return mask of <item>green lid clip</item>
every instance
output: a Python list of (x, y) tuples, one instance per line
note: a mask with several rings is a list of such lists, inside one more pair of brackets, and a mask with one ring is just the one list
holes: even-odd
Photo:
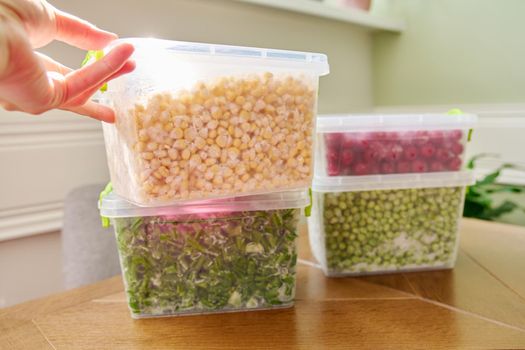
[(306, 217), (310, 217), (311, 215), (312, 205), (313, 201), (312, 194), (312, 189), (310, 188), (309, 187), (308, 191), (310, 202), (310, 203), (306, 208), (305, 206), (304, 212)]
[[(102, 203), (102, 201), (104, 197), (111, 193), (113, 189), (112, 187), (112, 183), (110, 181), (105, 187), (103, 191), (100, 193), (99, 198), (99, 207)], [(110, 226), (110, 222), (109, 218), (105, 217), (106, 216), (101, 216), (102, 225), (105, 229), (106, 228)]]
[[(81, 68), (88, 64), (92, 61), (97, 61), (103, 58), (104, 56), (104, 51), (102, 50), (89, 50), (86, 54), (85, 58), (84, 59), (81, 64)], [(101, 93), (107, 91), (107, 83), (105, 83), (100, 89)]]
[[(461, 109), (455, 108), (450, 110), (446, 113), (449, 115), (463, 115), (463, 111)], [(467, 142), (470, 142), (472, 137), (473, 131), (472, 127), (471, 129), (469, 129), (467, 138)]]

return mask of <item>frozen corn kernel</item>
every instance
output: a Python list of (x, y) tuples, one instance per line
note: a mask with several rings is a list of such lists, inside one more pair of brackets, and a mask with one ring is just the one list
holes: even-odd
[(144, 105), (137, 104), (132, 111), (136, 125), (136, 141), (132, 146), (137, 155), (136, 161), (140, 176), (139, 185), (144, 202), (165, 201), (239, 194), (245, 192), (286, 189), (308, 185), (312, 174), (311, 163), (315, 109), (316, 90), (308, 80), (291, 76), (275, 76), (269, 72), (259, 76), (237, 77), (224, 77), (212, 82), (197, 83), (194, 88), (177, 94), (158, 93), (150, 97)]

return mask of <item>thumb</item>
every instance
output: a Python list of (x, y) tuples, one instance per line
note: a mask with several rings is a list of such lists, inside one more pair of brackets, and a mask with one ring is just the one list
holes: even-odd
[(112, 41), (118, 38), (116, 34), (102, 30), (90, 23), (77, 17), (59, 10), (55, 10), (56, 32), (55, 39), (65, 42), (71, 45), (85, 50), (102, 49), (108, 45)]

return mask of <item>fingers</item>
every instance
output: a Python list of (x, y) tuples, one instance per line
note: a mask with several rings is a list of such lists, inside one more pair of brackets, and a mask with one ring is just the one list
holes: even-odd
[(56, 33), (56, 39), (85, 50), (89, 50), (102, 49), (107, 46), (110, 42), (118, 38), (116, 34), (102, 30), (88, 22), (77, 17), (59, 10), (55, 9)]
[(127, 61), (118, 72), (111, 76), (105, 81), (98, 85), (82, 93), (68, 102), (67, 104), (72, 106), (76, 106), (84, 104), (88, 99), (100, 89), (103, 85), (109, 81), (114, 79), (122, 75), (132, 72), (135, 68), (135, 61)]
[(78, 114), (84, 115), (104, 122), (113, 123), (115, 120), (115, 116), (114, 111), (110, 108), (106, 106), (96, 103), (92, 101), (88, 101), (87, 103), (81, 106), (69, 107), (64, 107), (60, 109), (62, 109), (74, 112)]
[(57, 72), (63, 75), (66, 75), (72, 71), (72, 69), (60, 63), (45, 55), (38, 52), (35, 52), (38, 57), (43, 64), (46, 70), (50, 71)]
[(8, 102), (0, 101), (0, 106), (7, 111), (16, 111), (21, 110), (18, 107), (13, 104)]
[[(113, 123), (115, 119), (114, 111), (109, 107), (101, 105), (89, 100), (89, 99), (105, 82), (83, 93), (74, 99), (68, 102), (72, 107), (66, 107), (65, 109), (109, 123)], [(114, 79), (124, 74), (127, 74), (135, 69), (135, 61), (127, 61), (118, 72), (108, 78), (107, 81)]]
[(64, 95), (65, 101), (73, 99), (82, 93), (100, 85), (101, 84), (120, 70), (126, 63), (134, 50), (132, 45), (125, 43), (123, 43), (116, 46), (105, 56), (100, 60), (68, 74), (65, 81), (67, 90)]
[(136, 64), (135, 61), (131, 60), (128, 60), (121, 68), (120, 70), (108, 78), (106, 82), (117, 78), (125, 74), (130, 73), (136, 68)]

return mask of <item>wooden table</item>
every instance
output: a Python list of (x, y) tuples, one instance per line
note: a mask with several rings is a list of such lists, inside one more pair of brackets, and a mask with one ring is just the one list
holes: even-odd
[(295, 308), (267, 311), (139, 320), (130, 319), (120, 276), (85, 287), (0, 310), (0, 349), (190, 349), (194, 348), (217, 349), (223, 348), (320, 349), (354, 348), (363, 349), (458, 349), (462, 348), (513, 349), (525, 349), (525, 228), (472, 220), (463, 220), (461, 232), (461, 248), (455, 270), (420, 273), (408, 273), (356, 278), (327, 279), (320, 270), (307, 263), (313, 261), (305, 234), (300, 239), (301, 262), (298, 271), (297, 298)]

